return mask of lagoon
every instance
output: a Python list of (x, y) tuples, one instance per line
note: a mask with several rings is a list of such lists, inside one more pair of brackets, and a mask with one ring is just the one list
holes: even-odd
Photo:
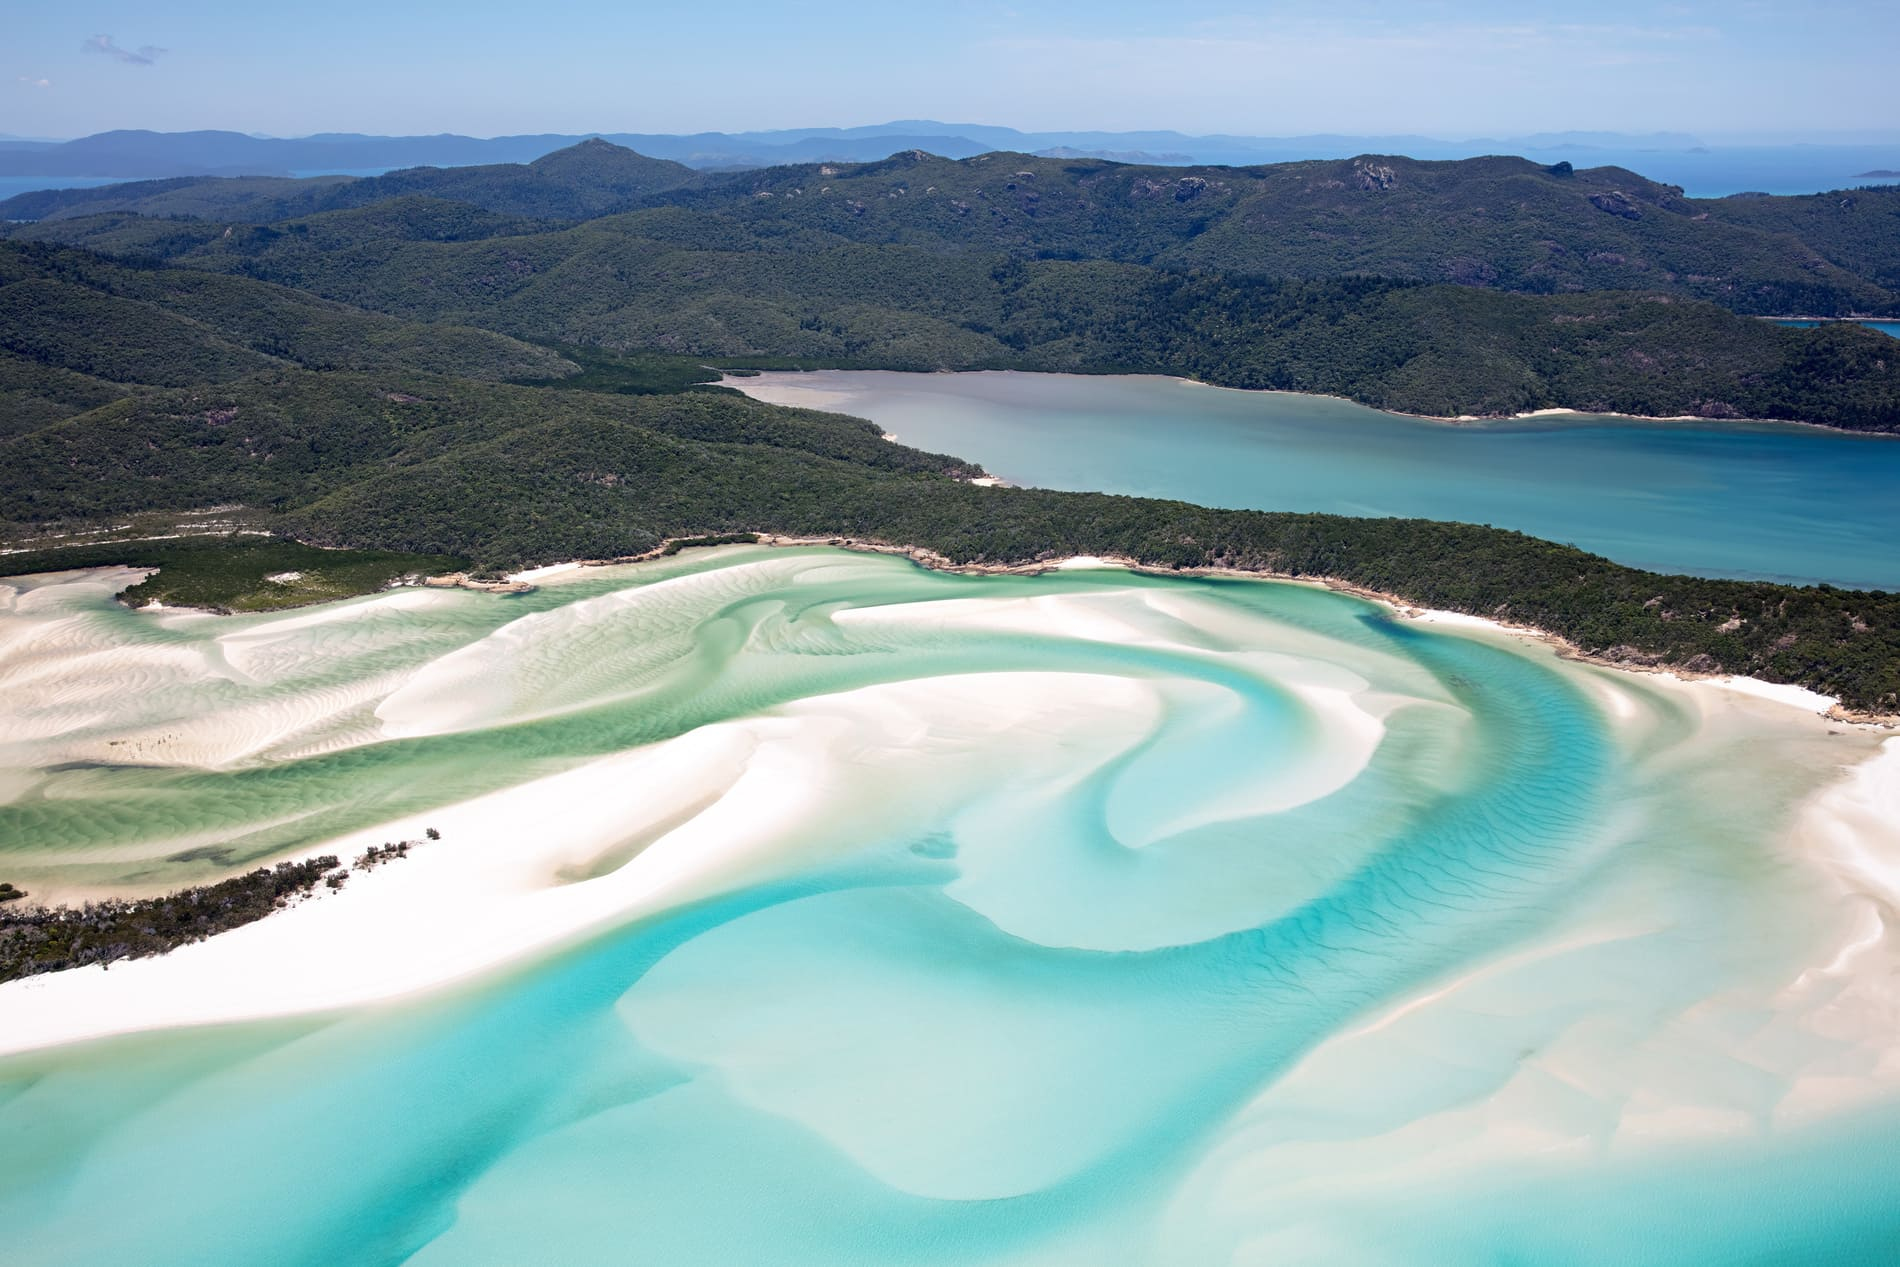
[(1010, 482), (1068, 490), (1098, 490), (1223, 507), (1456, 520), (1512, 528), (1654, 571), (1900, 589), (1900, 439), (1773, 423), (1653, 422), (1602, 416), (1572, 415), (1455, 425), (1396, 415), (1331, 398), (1213, 388), (1171, 378), (1014, 373), (918, 374), (866, 371), (765, 374), (727, 382), (762, 400), (830, 409), (870, 418), (908, 445), (974, 460)]

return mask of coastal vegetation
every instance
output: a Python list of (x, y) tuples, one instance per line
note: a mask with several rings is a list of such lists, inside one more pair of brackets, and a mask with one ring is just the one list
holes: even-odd
[(43, 907), (11, 904), (0, 910), (0, 982), (38, 974), (156, 955), (256, 921), (308, 894), (340, 865), (337, 856), (327, 855), (296, 862), (283, 862), (223, 881), (151, 899), (108, 899), (71, 907)]
[(703, 548), (737, 544), (755, 544), (759, 539), (758, 533), (739, 532), (684, 538), (676, 538), (668, 541), (660, 552), (663, 557), (675, 555), (688, 548)]
[(322, 549), (284, 538), (243, 534), (217, 534), (178, 539), (112, 542), (0, 554), (0, 570), (11, 576), (109, 565), (156, 569), (151, 575), (122, 592), (121, 599), (135, 607), (153, 603), (223, 612), (270, 611), (344, 598), (463, 569), (467, 561), (457, 556), (415, 554), (383, 550)]
[[(16, 906), (0, 911), (0, 982), (75, 967), (157, 955), (264, 918), (323, 887), (332, 891), (342, 889), (351, 874), (364, 873), (408, 856), (423, 840), (403, 840), (370, 846), (347, 867), (334, 854), (278, 863), (221, 881), (151, 898), (101, 900), (74, 906)], [(0, 905), (29, 896), (9, 883), (0, 883)], [(427, 828), (423, 838), (433, 843), (442, 837), (435, 828)]]

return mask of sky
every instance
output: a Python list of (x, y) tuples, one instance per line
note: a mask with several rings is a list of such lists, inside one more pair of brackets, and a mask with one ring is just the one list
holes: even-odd
[(202, 0), (0, 0), (0, 135), (65, 138), (115, 128), (226, 129), (290, 137), (325, 131), (474, 134), (728, 131), (869, 124), (910, 117), (1004, 125), (1030, 130), (1147, 130), (1282, 136), (1322, 133), (1490, 137), (1572, 129), (1825, 139), (1900, 126), (1890, 85), (1900, 38), (1900, 0), (1383, 0), (1292, 0), (1253, 4), (1108, 0), (972, 0), (968, 3), (709, 0), (694, 5), (621, 0), (456, 0), (331, 0), (298, 6)]

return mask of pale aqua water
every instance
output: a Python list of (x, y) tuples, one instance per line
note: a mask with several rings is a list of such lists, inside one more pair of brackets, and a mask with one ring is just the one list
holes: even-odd
[[(915, 769), (871, 746), (837, 764), (825, 791), (835, 847), (807, 840), (804, 864), (429, 997), (316, 1018), (137, 1036), (0, 1060), (0, 1218), (9, 1263), (1257, 1264), (1848, 1263), (1900, 1254), (1900, 1105), (1873, 1088), (1852, 1112), (1795, 1113), (1800, 1079), (1864, 1077), (1872, 1049), (1815, 1018), (1881, 978), (1838, 977), (1812, 998), (1788, 984), (1862, 933), (1833, 876), (1783, 847), (1799, 801), (1878, 739), (1748, 714), (1703, 721), (1681, 694), (1518, 646), (1400, 623), (1365, 602), (1295, 585), (1071, 573), (1034, 579), (934, 576), (891, 558), (743, 548), (591, 574), (517, 600), (463, 593), (266, 617), (154, 620), (112, 608), (105, 586), (45, 586), (7, 599), (0, 865), (39, 882), (202, 873), (166, 851), (196, 829), (281, 851), (289, 815), (310, 836), (513, 783), (701, 724), (854, 690), (1028, 672), (1063, 674), (1065, 710), (970, 747), (947, 714), (909, 736)], [(429, 738), (379, 739), (377, 703), (425, 681), (481, 683), (490, 710)], [(261, 712), (282, 722), (251, 755), (207, 769), (72, 761), (90, 748), (173, 752)], [(1347, 715), (1385, 716), (1370, 762), (1334, 792), (1303, 798), (1303, 758), (1339, 739)], [(62, 656), (140, 688), (96, 697)], [(294, 712), (382, 682), (356, 704)]]
[(883, 372), (817, 372), (732, 381), (745, 391), (789, 403), (809, 403), (870, 418), (911, 446), (965, 456), (1014, 483), (1070, 490), (1099, 490), (1223, 507), (1413, 517), (1491, 524), (1566, 543), (1648, 570), (1893, 589), (1900, 579), (1900, 439), (1773, 424), (1661, 423), (1582, 415), (1456, 426), (1388, 414), (1335, 399), (1208, 388), (1156, 377), (1092, 377), (1003, 373), (921, 375)]

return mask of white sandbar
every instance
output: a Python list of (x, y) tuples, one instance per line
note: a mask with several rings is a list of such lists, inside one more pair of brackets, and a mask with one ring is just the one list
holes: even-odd
[[(406, 821), (386, 823), (311, 847), (305, 856), (334, 853), (348, 862), (374, 843), (419, 837), (432, 826), (443, 838), (266, 919), (157, 957), (67, 971), (0, 984), (0, 1054), (143, 1030), (326, 1011), (427, 990), (560, 945), (586, 932), (765, 878), (812, 847), (836, 847), (839, 792), (869, 782), (898, 792), (934, 780), (952, 797), (958, 764), (1008, 750), (1014, 734), (1033, 739), (1038, 723), (1056, 713), (1094, 710), (1113, 680), (1081, 673), (1000, 673), (925, 679), (807, 699), (762, 717), (716, 725)], [(891, 777), (866, 779), (865, 764), (889, 766)]]

